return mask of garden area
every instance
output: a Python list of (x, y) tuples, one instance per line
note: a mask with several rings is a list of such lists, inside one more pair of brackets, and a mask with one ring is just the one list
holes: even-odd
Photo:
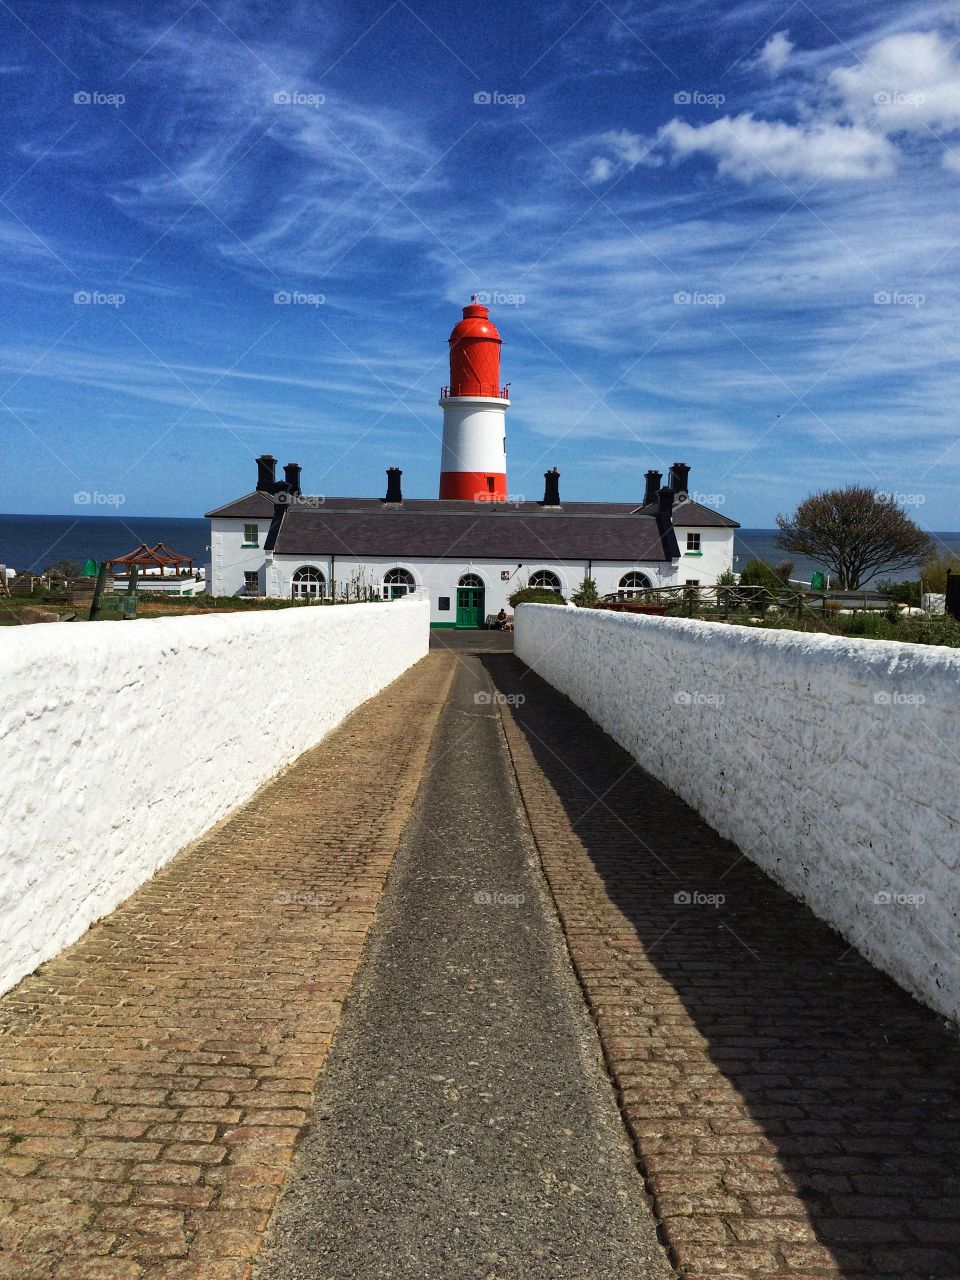
[[(180, 596), (163, 591), (149, 591), (150, 579), (147, 575), (139, 579), (134, 595), (128, 594), (126, 587), (115, 591), (113, 579), (108, 577), (106, 589), (99, 601), (95, 620), (129, 620), (223, 613), (239, 613), (380, 600), (381, 596), (372, 587), (352, 582), (342, 584), (335, 599), (280, 599), (257, 596), (211, 596), (204, 593)], [(6, 594), (0, 594), (0, 626), (17, 626), (44, 623), (90, 621), (94, 604), (95, 578), (85, 573), (77, 562), (65, 560), (57, 562), (38, 574), (22, 574), (13, 580)]]

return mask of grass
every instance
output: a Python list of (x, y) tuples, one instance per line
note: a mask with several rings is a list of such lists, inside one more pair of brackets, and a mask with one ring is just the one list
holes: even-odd
[[(191, 597), (172, 597), (159, 593), (139, 592), (137, 619), (145, 619), (169, 616), (183, 616), (222, 613), (258, 612), (307, 607), (307, 602), (259, 597), (223, 596), (215, 597), (204, 594)], [(39, 608), (59, 615), (77, 613), (76, 621), (87, 621), (88, 606), (77, 606), (44, 603), (43, 597), (48, 591), (37, 591), (33, 595), (0, 599), (0, 625), (19, 625), (8, 611), (28, 607)], [(106, 610), (101, 616), (101, 620), (116, 620), (120, 615)]]
[(760, 620), (730, 617), (726, 621), (760, 629), (785, 630), (835, 635), (845, 637), (960, 648), (960, 623), (948, 617), (929, 618), (901, 615), (895, 619), (885, 613), (859, 611), (851, 614), (811, 615), (799, 618), (782, 615), (768, 615)]

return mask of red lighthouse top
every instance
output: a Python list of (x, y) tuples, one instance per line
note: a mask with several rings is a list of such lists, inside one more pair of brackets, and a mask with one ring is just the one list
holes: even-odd
[(506, 388), (500, 386), (500, 349), (502, 341), (496, 327), (489, 318), (488, 308), (476, 301), (476, 294), (470, 304), (463, 308), (463, 318), (454, 328), (450, 336), (450, 384), (442, 393), (445, 397), (473, 396), (508, 399)]

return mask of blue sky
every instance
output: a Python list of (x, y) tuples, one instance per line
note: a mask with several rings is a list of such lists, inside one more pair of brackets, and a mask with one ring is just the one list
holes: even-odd
[(546, 467), (559, 466), (563, 497), (629, 500), (641, 493), (645, 468), (691, 463), (691, 489), (746, 525), (767, 525), (817, 487), (858, 481), (898, 495), (926, 528), (959, 528), (960, 400), (960, 20), (954, 5), (749, 0), (452, 5), (441, 0), (356, 0), (351, 4), (157, 0), (148, 5), (0, 2), (4, 112), (0, 212), (2, 456), (0, 510), (84, 514), (74, 494), (98, 494), (88, 511), (193, 515), (249, 489), (258, 452), (303, 463), (305, 489), (318, 494), (380, 494), (387, 465), (403, 466), (405, 493), (436, 496), (447, 335), (472, 291), (489, 295), (504, 341), (503, 375), (512, 385), (508, 454), (510, 493), (539, 498)]

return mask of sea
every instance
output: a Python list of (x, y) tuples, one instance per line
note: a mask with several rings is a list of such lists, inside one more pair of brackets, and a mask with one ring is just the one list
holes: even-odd
[(150, 546), (162, 541), (173, 551), (194, 560), (199, 568), (209, 561), (209, 521), (201, 518), (168, 517), (104, 516), (0, 515), (0, 563), (21, 572), (38, 572), (60, 559), (69, 559), (84, 564), (89, 558), (98, 561), (117, 558), (131, 552), (142, 542)]
[[(0, 563), (16, 570), (38, 572), (61, 558), (81, 562), (116, 558), (134, 550), (141, 542), (151, 546), (161, 541), (174, 551), (204, 567), (209, 559), (209, 522), (201, 518), (148, 516), (86, 516), (0, 515)], [(743, 529), (736, 530), (734, 544), (735, 570), (740, 571), (754, 556), (774, 566), (786, 560), (793, 560), (793, 578), (808, 581), (812, 572), (820, 566), (803, 557), (791, 556), (776, 546), (776, 529)], [(960, 531), (931, 534), (939, 552), (960, 551)], [(913, 576), (909, 570), (881, 576), (904, 581)]]

